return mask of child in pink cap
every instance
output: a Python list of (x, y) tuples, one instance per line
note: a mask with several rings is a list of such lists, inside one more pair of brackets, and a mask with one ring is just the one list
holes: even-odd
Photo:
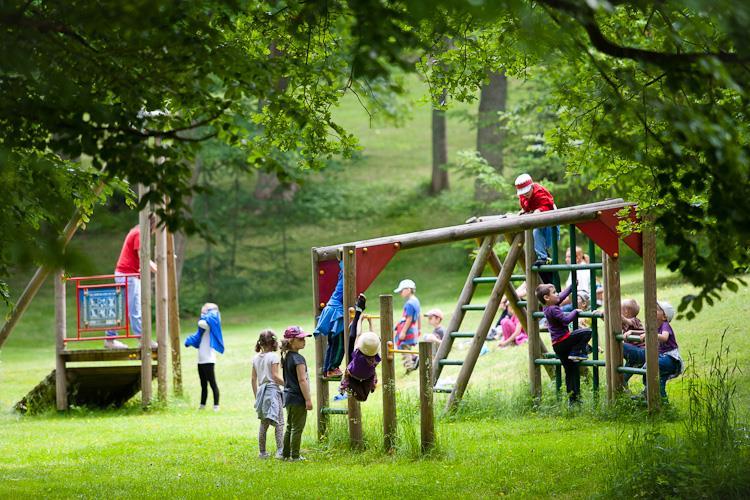
[(287, 426), (284, 438), (283, 452), (282, 456), (285, 460), (298, 461), (305, 460), (300, 455), (300, 445), (306, 421), (307, 413), (312, 407), (310, 387), (305, 358), (298, 352), (305, 348), (305, 338), (311, 335), (306, 333), (298, 326), (290, 326), (285, 331), (281, 347), (284, 384), (284, 406), (287, 411)]

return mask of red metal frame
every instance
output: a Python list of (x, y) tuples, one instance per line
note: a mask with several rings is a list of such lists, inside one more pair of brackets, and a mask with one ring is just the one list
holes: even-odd
[[(76, 322), (77, 332), (76, 338), (66, 337), (63, 342), (74, 341), (110, 340), (121, 339), (129, 339), (140, 338), (140, 335), (130, 335), (130, 325), (128, 295), (128, 277), (140, 277), (140, 273), (124, 273), (122, 274), (100, 275), (84, 277), (71, 277), (66, 280), (76, 282), (76, 294), (77, 316)], [(81, 328), (80, 324), (81, 310), (81, 290), (110, 287), (114, 287), (124, 289), (125, 319), (124, 326), (87, 328)], [(84, 337), (80, 336), (82, 332), (118, 331), (123, 329), (126, 335)], [(113, 280), (117, 278), (126, 278), (124, 283), (115, 283), (82, 284), (81, 282), (103, 280)]]

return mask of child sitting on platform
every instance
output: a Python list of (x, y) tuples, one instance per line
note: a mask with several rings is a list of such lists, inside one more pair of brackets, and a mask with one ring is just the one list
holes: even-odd
[(215, 376), (216, 352), (223, 353), (224, 349), (220, 314), (218, 305), (211, 303), (205, 303), (202, 308), (197, 331), (185, 340), (185, 347), (193, 347), (198, 349), (198, 370), (201, 387), (200, 411), (205, 409), (208, 394), (207, 387), (210, 383), (213, 395), (213, 411), (219, 411), (219, 391)]
[[(660, 394), (663, 400), (667, 400), (666, 385), (667, 381), (680, 375), (683, 370), (683, 361), (680, 355), (675, 335), (670, 323), (675, 313), (673, 306), (665, 301), (657, 301), (657, 309), (656, 314), (657, 320), (660, 324), (657, 331)], [(624, 358), (629, 366), (643, 366), (646, 360), (645, 348), (637, 347), (625, 343), (624, 348)], [(645, 332), (640, 335), (641, 341), (645, 343)], [(646, 386), (646, 376), (643, 380)]]
[[(625, 366), (642, 368), (643, 363), (638, 361), (641, 356), (631, 354), (631, 349), (644, 349), (644, 343), (640, 340), (636, 341), (628, 340), (628, 335), (640, 335), (644, 333), (644, 328), (642, 323), (637, 316), (640, 310), (638, 302), (634, 299), (630, 298), (626, 298), (621, 301), (621, 319), (622, 333), (624, 337), (623, 351), (626, 362)], [(625, 387), (627, 387), (629, 381), (632, 376), (630, 373), (625, 373), (623, 377)]]
[(276, 458), (282, 458), (284, 429), (283, 400), (281, 387), (285, 384), (280, 372), (280, 357), (277, 352), (278, 344), (275, 333), (270, 330), (263, 330), (260, 335), (255, 347), (257, 353), (252, 362), (252, 389), (256, 400), (255, 407), (260, 423), (258, 439), (259, 447), (259, 458), (265, 459), (269, 456), (266, 450), (266, 438), (268, 427), (272, 425), (275, 429), (276, 447)]
[(350, 363), (347, 366), (344, 376), (340, 385), (340, 391), (345, 391), (359, 401), (366, 401), (370, 393), (375, 391), (377, 384), (377, 380), (376, 369), (381, 360), (381, 358), (378, 353), (380, 346), (380, 339), (374, 332), (364, 332), (357, 337), (354, 350), (352, 354)]
[(543, 310), (548, 326), (552, 341), (552, 346), (564, 369), (565, 373), (566, 390), (571, 404), (577, 402), (580, 394), (580, 372), (577, 362), (587, 359), (588, 342), (591, 338), (592, 332), (590, 328), (580, 328), (570, 332), (568, 326), (580, 313), (580, 309), (575, 309), (569, 313), (564, 313), (559, 305), (561, 301), (571, 293), (571, 288), (566, 288), (562, 293), (558, 294), (554, 286), (550, 284), (541, 284), (536, 289), (536, 295), (540, 303), (544, 305)]

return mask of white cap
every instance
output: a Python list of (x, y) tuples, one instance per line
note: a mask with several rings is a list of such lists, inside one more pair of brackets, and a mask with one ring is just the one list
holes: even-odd
[(529, 174), (524, 173), (518, 176), (515, 181), (515, 185), (518, 197), (525, 194), (531, 190), (533, 186), (533, 180)]
[(415, 291), (416, 287), (416, 286), (414, 281), (410, 279), (404, 279), (402, 280), (401, 280), (398, 286), (394, 291), (394, 293), (399, 293), (404, 289), (409, 288)]
[(373, 356), (378, 354), (380, 346), (380, 339), (376, 333), (372, 332), (363, 332), (358, 336), (356, 343), (356, 347), (360, 352), (366, 356)]
[(658, 306), (660, 307), (665, 314), (668, 322), (671, 322), (675, 315), (675, 311), (673, 307), (669, 302), (665, 301), (657, 301)]

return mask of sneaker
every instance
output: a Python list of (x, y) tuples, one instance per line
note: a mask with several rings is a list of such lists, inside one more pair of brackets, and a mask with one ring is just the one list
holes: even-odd
[(220, 409), (219, 405), (214, 405), (213, 407), (213, 411), (216, 412), (218, 412)]
[(348, 395), (345, 393), (340, 393), (336, 395), (335, 395), (333, 399), (333, 401), (340, 401), (348, 399)]
[(585, 349), (585, 353), (587, 354), (591, 354), (593, 351), (593, 349), (591, 345), (590, 344), (586, 344)]
[(260, 452), (258, 456), (259, 459), (267, 459), (271, 456), (266, 452)]
[(589, 358), (587, 356), (581, 353), (572, 353), (570, 354), (569, 354), (568, 358), (570, 361), (577, 362), (585, 361)]
[(105, 340), (104, 343), (104, 347), (107, 349), (127, 349), (128, 347), (127, 345), (122, 342), (118, 341), (120, 340), (112, 339), (114, 340)]
[(295, 462), (303, 462), (307, 460), (306, 458), (300, 455), (300, 456), (295, 458), (293, 457), (288, 459), (288, 461)]
[(360, 312), (365, 310), (366, 306), (366, 297), (364, 294), (360, 293), (357, 299), (356, 304), (356, 310), (360, 311)]
[(282, 450), (278, 450), (274, 456), (275, 459), (280, 460), (284, 460), (283, 452)]
[(326, 378), (331, 378), (340, 377), (344, 376), (340, 368), (336, 368), (327, 372), (326, 373)]
[(206, 406), (207, 405), (203, 405), (203, 404), (199, 406), (199, 410), (205, 410)]

